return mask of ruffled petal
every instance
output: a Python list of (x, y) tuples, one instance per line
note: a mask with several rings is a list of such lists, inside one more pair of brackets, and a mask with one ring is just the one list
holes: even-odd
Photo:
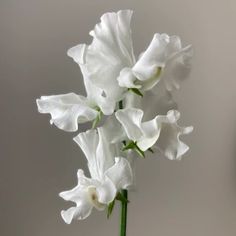
[(85, 204), (84, 202), (80, 202), (82, 203), (78, 205), (79, 206), (69, 208), (69, 209), (61, 211), (61, 215), (65, 223), (69, 224), (71, 223), (73, 219), (82, 220), (86, 219), (91, 213), (93, 208), (94, 207), (90, 204)]
[(146, 92), (144, 97), (140, 99), (139, 98), (140, 102), (139, 108), (144, 109), (145, 109), (144, 117), (143, 119), (144, 121), (149, 120), (154, 117), (157, 115), (155, 114), (162, 115), (166, 115), (169, 110), (177, 109), (178, 107), (176, 102), (175, 101), (171, 92), (167, 90), (163, 79), (161, 77), (161, 79), (157, 85), (151, 90)]
[(161, 78), (164, 82), (167, 90), (170, 91), (174, 90), (179, 89), (180, 85), (180, 81), (181, 82), (187, 78), (190, 73), (191, 69), (191, 61), (193, 54), (193, 49), (191, 45), (189, 45), (184, 48), (181, 49), (176, 53), (167, 61), (165, 69), (164, 69), (162, 74), (162, 78)]
[(117, 111), (116, 114), (117, 119), (120, 121), (124, 128), (128, 137), (132, 140), (137, 142), (137, 146), (143, 151), (145, 151), (152, 147), (155, 143), (161, 152), (169, 159), (181, 159), (182, 155), (187, 152), (188, 146), (179, 140), (180, 135), (190, 133), (193, 129), (193, 127), (182, 127), (178, 126), (177, 122), (180, 116), (179, 112), (175, 110), (168, 111), (167, 115), (159, 115), (150, 121), (142, 122), (142, 117), (143, 113), (142, 110), (133, 108), (125, 108), (125, 109)]
[(132, 169), (130, 165), (129, 161), (122, 157), (116, 157), (115, 160), (115, 164), (110, 168), (106, 171), (105, 175), (113, 182), (116, 187), (117, 190), (126, 189), (130, 187), (133, 183), (133, 174)]
[(184, 134), (188, 134), (192, 132), (193, 128), (192, 126), (186, 127), (180, 127), (177, 123), (178, 120), (180, 116), (180, 112), (173, 110), (172, 110), (167, 113), (166, 120), (167, 121), (163, 122), (161, 131), (160, 136), (156, 145), (157, 145), (158, 148), (168, 159), (173, 160), (180, 160), (184, 154), (188, 151), (189, 147), (184, 143), (180, 140), (180, 136)]
[(156, 76), (159, 66), (161, 68), (165, 66), (166, 58), (166, 48), (170, 40), (169, 36), (165, 34), (155, 34), (150, 44), (144, 53), (142, 54), (140, 58), (137, 62), (132, 69), (134, 74), (138, 79), (142, 81), (146, 81)]
[(130, 23), (132, 14), (132, 11), (128, 10), (124, 10), (116, 13), (113, 12), (104, 14), (101, 18), (101, 22), (96, 25), (94, 29), (89, 33), (93, 38), (91, 45), (89, 45), (86, 51), (85, 63), (85, 67), (84, 74), (97, 86), (103, 89), (105, 93), (107, 98), (114, 98), (114, 100), (118, 101), (122, 99), (124, 90), (123, 88), (119, 87), (117, 79), (121, 70), (125, 67), (132, 67), (135, 62), (131, 37)]
[(114, 145), (110, 143), (109, 137), (111, 137), (111, 133), (110, 135), (109, 132), (113, 132), (110, 128), (108, 131), (107, 126), (103, 126), (105, 127), (101, 127), (96, 130), (91, 130), (81, 133), (74, 138), (74, 140), (80, 147), (84, 153), (88, 161), (88, 165), (92, 178), (98, 180), (102, 182), (105, 171), (113, 165), (115, 161), (114, 156), (115, 158), (116, 150), (114, 146)]
[(60, 129), (71, 132), (78, 130), (78, 123), (82, 123), (94, 120), (98, 114), (98, 111), (90, 107), (90, 105), (88, 101), (85, 97), (77, 95), (73, 93), (68, 94), (48, 96), (43, 96), (39, 99), (36, 100), (39, 113), (47, 113), (51, 114), (51, 118), (50, 123), (56, 125)]
[(124, 108), (126, 109), (118, 110), (115, 114), (115, 115), (118, 120), (122, 125), (129, 139), (135, 141), (139, 140), (142, 135), (142, 132), (140, 128), (143, 115), (143, 111), (138, 109), (130, 108)]
[(142, 133), (143, 133), (142, 137), (138, 140), (137, 145), (142, 151), (145, 151), (152, 147), (155, 144), (159, 137), (161, 129), (161, 120), (157, 117), (147, 122), (143, 122), (141, 125)]
[(85, 63), (85, 58), (87, 47), (87, 45), (85, 44), (79, 44), (71, 48), (67, 51), (67, 55), (72, 58), (75, 62), (81, 65)]
[(82, 170), (78, 170), (78, 185), (74, 188), (71, 190), (62, 192), (58, 195), (61, 197), (65, 200), (74, 202), (77, 206), (72, 207), (67, 210), (65, 210), (61, 211), (61, 215), (63, 219), (67, 224), (71, 223), (72, 219), (76, 219), (81, 220), (87, 218), (90, 214), (92, 210), (93, 206), (89, 198), (88, 187), (92, 185), (94, 181), (85, 177), (83, 172)]
[(92, 178), (95, 179), (100, 179), (101, 174), (98, 168), (96, 153), (97, 148), (99, 141), (99, 137), (96, 130), (90, 130), (81, 133), (74, 137), (74, 140), (79, 146), (84, 153), (88, 162), (88, 167)]
[(104, 127), (101, 127), (97, 129), (99, 138), (99, 142), (96, 151), (97, 167), (100, 172), (100, 178), (101, 180), (104, 175), (104, 174), (108, 168), (109, 168), (113, 165), (115, 161), (114, 156), (115, 158), (115, 151), (114, 147), (109, 141), (107, 135), (106, 137), (107, 131)]
[(113, 112), (115, 108), (116, 102), (113, 98), (108, 98), (104, 96), (104, 90), (95, 85), (88, 76), (86, 72), (85, 58), (86, 56), (87, 45), (83, 44), (78, 45), (71, 48), (67, 51), (67, 55), (72, 58), (75, 62), (79, 64), (82, 73), (84, 77), (84, 83), (87, 95), (87, 99), (96, 106), (100, 108), (102, 112), (106, 115), (111, 115)]

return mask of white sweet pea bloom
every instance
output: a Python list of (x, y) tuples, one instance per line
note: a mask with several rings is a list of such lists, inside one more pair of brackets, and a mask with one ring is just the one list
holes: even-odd
[(191, 126), (187, 127), (180, 127), (177, 123), (180, 116), (179, 112), (175, 110), (169, 110), (166, 116), (160, 115), (149, 121), (142, 122), (143, 115), (143, 111), (139, 109), (131, 108), (125, 108), (127, 109), (120, 110), (115, 113), (116, 117), (123, 126), (128, 138), (136, 143), (137, 146), (143, 151), (145, 151), (152, 147), (155, 143), (158, 149), (169, 159), (173, 160), (175, 159), (179, 160), (188, 150), (190, 148), (179, 139), (180, 135), (186, 134), (190, 133), (193, 129)]
[(60, 193), (60, 195), (63, 199), (75, 202), (76, 206), (61, 212), (62, 217), (67, 224), (71, 223), (72, 219), (84, 219), (89, 216), (94, 206), (97, 210), (104, 210), (107, 205), (115, 199), (116, 195), (119, 190), (129, 188), (133, 182), (133, 173), (129, 161), (122, 157), (116, 157), (116, 148), (107, 141), (107, 130), (103, 127), (96, 130), (91, 130), (80, 134), (74, 138), (75, 142), (80, 146), (86, 157), (88, 162), (88, 167), (92, 178), (85, 177), (82, 170), (78, 170), (78, 185), (71, 190)]
[[(115, 108), (115, 103), (113, 97), (108, 98), (104, 96), (104, 90), (94, 85), (91, 80), (84, 76), (84, 82), (85, 88), (87, 95), (86, 97), (72, 93), (65, 94), (59, 95), (45, 96), (41, 96), (41, 98), (36, 100), (37, 105), (39, 113), (47, 113), (51, 114), (51, 118), (50, 123), (55, 124), (58, 128), (70, 132), (75, 132), (78, 128), (78, 123), (84, 123), (90, 121), (94, 121), (101, 111), (105, 115), (109, 115), (113, 113)], [(79, 45), (76, 49), (74, 48), (70, 49), (68, 53), (70, 56), (74, 55), (74, 60), (79, 61), (83, 64), (83, 53), (85, 49), (85, 45)], [(83, 66), (81, 66), (81, 70), (83, 71)]]
[(124, 95), (125, 88), (119, 87), (117, 79), (121, 70), (126, 67), (132, 67), (135, 62), (132, 43), (130, 25), (132, 11), (128, 10), (121, 10), (116, 13), (112, 12), (107, 13), (102, 16), (100, 21), (90, 33), (93, 38), (92, 43), (89, 45), (80, 44), (68, 50), (68, 55), (73, 58), (76, 63), (78, 63), (82, 71), (84, 77), (88, 78), (94, 84), (98, 87), (104, 90), (104, 95), (109, 101), (111, 98), (114, 104), (122, 99)]
[(120, 72), (120, 76), (118, 78), (119, 85), (122, 87), (142, 89), (144, 91), (152, 89), (159, 81), (160, 79), (164, 80), (167, 90), (171, 90), (179, 87), (178, 81), (184, 79), (187, 75), (190, 69), (190, 60), (192, 56), (192, 48), (190, 44), (186, 47), (182, 48), (181, 41), (178, 36), (169, 36), (166, 34), (158, 34), (157, 32), (154, 36), (150, 44), (144, 53), (142, 53), (139, 59), (136, 63), (132, 68), (125, 68)]

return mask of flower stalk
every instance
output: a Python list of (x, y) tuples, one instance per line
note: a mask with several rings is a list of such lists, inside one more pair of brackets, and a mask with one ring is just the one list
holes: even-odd
[[(127, 220), (127, 216), (128, 200), (128, 190), (123, 189), (122, 191), (121, 189), (121, 194), (125, 200), (126, 201), (121, 201), (121, 213), (120, 217), (121, 215), (120, 222), (120, 236), (126, 236)], [(123, 101), (121, 100), (118, 105), (119, 107), (119, 109), (123, 109)], [(127, 142), (123, 141), (124, 145), (126, 145), (126, 143)]]
[(121, 193), (126, 200), (127, 201), (121, 201), (121, 211), (120, 232), (120, 236), (126, 236), (127, 220), (127, 216), (128, 200), (128, 191), (126, 190), (122, 190)]

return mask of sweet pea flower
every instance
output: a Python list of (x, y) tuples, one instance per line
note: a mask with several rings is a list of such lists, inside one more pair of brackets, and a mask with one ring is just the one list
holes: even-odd
[(129, 140), (133, 141), (137, 145), (140, 150), (144, 152), (150, 148), (155, 144), (158, 149), (170, 160), (180, 160), (184, 154), (188, 151), (189, 147), (185, 144), (179, 139), (180, 135), (187, 134), (193, 131), (193, 126), (185, 127), (181, 127), (176, 123), (180, 117), (180, 113), (175, 110), (169, 110), (165, 116), (161, 115), (156, 116), (154, 119), (148, 121), (142, 122), (143, 115), (143, 111), (139, 109), (133, 108), (125, 108), (127, 109), (120, 110), (115, 113), (116, 117), (122, 125), (124, 129)]
[(80, 44), (68, 50), (68, 55), (73, 58), (75, 62), (79, 64), (84, 77), (88, 78), (91, 82), (104, 91), (104, 97), (108, 98), (108, 100), (112, 99), (114, 107), (116, 102), (121, 100), (124, 96), (126, 89), (119, 86), (117, 79), (122, 69), (126, 67), (131, 67), (134, 65), (135, 61), (131, 36), (130, 24), (132, 13), (130, 10), (121, 10), (116, 13), (112, 12), (104, 14), (101, 18), (101, 22), (95, 25), (94, 29), (89, 33), (93, 38), (91, 45)]
[[(78, 123), (83, 123), (94, 120), (102, 114), (108, 115), (112, 114), (115, 108), (115, 104), (112, 98), (109, 99), (103, 96), (103, 90), (95, 86), (88, 78), (84, 77), (84, 82), (85, 88), (87, 95), (86, 97), (72, 93), (65, 94), (59, 95), (45, 96), (41, 96), (41, 98), (36, 100), (37, 105), (39, 113), (47, 113), (51, 114), (51, 118), (50, 123), (55, 124), (58, 128), (70, 132), (75, 132), (78, 128)], [(82, 58), (78, 54), (78, 49), (77, 51), (77, 56), (82, 62)], [(84, 50), (81, 45), (80, 54)], [(73, 55), (73, 49), (69, 52)]]
[(142, 89), (140, 90), (146, 91), (151, 89), (162, 79), (166, 85), (166, 89), (170, 91), (179, 88), (179, 80), (185, 79), (188, 74), (190, 70), (190, 60), (192, 57), (192, 53), (193, 53), (191, 44), (183, 48), (179, 36), (169, 36), (166, 34), (160, 34), (156, 33), (153, 38), (150, 44), (147, 48), (141, 55), (138, 60), (132, 68), (124, 68), (120, 73), (118, 80), (120, 87)]
[(78, 170), (78, 183), (76, 187), (71, 190), (60, 193), (61, 197), (66, 200), (75, 202), (76, 206), (72, 207), (67, 210), (61, 212), (62, 217), (66, 223), (70, 224), (73, 218), (81, 220), (88, 217), (94, 207), (99, 210), (104, 210), (106, 206), (114, 200), (119, 190), (129, 188), (133, 182), (133, 173), (129, 161), (125, 158), (116, 156), (116, 147), (108, 142), (107, 137), (107, 130), (103, 127), (96, 130), (90, 130), (80, 134), (74, 138), (75, 142), (80, 146), (86, 157), (88, 162), (88, 166), (91, 178), (87, 178), (82, 170)]

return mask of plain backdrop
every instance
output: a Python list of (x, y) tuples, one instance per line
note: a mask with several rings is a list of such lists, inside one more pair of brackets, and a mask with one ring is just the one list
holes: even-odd
[[(0, 0), (0, 119), (1, 123), (0, 136), (0, 236), (77, 236), (82, 235), (117, 236), (119, 223), (119, 207), (117, 206), (111, 219), (107, 220), (104, 212), (95, 211), (87, 220), (66, 225), (60, 217), (60, 211), (72, 206), (58, 197), (58, 192), (72, 188), (76, 183), (76, 172), (78, 168), (86, 168), (85, 158), (80, 150), (72, 140), (76, 133), (66, 133), (49, 124), (49, 116), (38, 114), (35, 101), (39, 96), (73, 92), (84, 94), (84, 89), (79, 68), (66, 54), (67, 49), (79, 43), (91, 43), (91, 38), (88, 34), (103, 13), (123, 9), (133, 9), (132, 30), (136, 56), (148, 45), (154, 33), (159, 32), (180, 35), (184, 44), (191, 43), (194, 47), (193, 69), (189, 80), (185, 82), (176, 94), (182, 116), (181, 124), (193, 125), (196, 130), (184, 140), (192, 147), (181, 163), (153, 156), (138, 162), (137, 173), (137, 191), (130, 194), (130, 200), (128, 216), (128, 236), (138, 235), (157, 236), (236, 236), (236, 111), (236, 2), (232, 0), (148, 0), (144, 1), (118, 0)], [(87, 128), (82, 125), (81, 130)]]

